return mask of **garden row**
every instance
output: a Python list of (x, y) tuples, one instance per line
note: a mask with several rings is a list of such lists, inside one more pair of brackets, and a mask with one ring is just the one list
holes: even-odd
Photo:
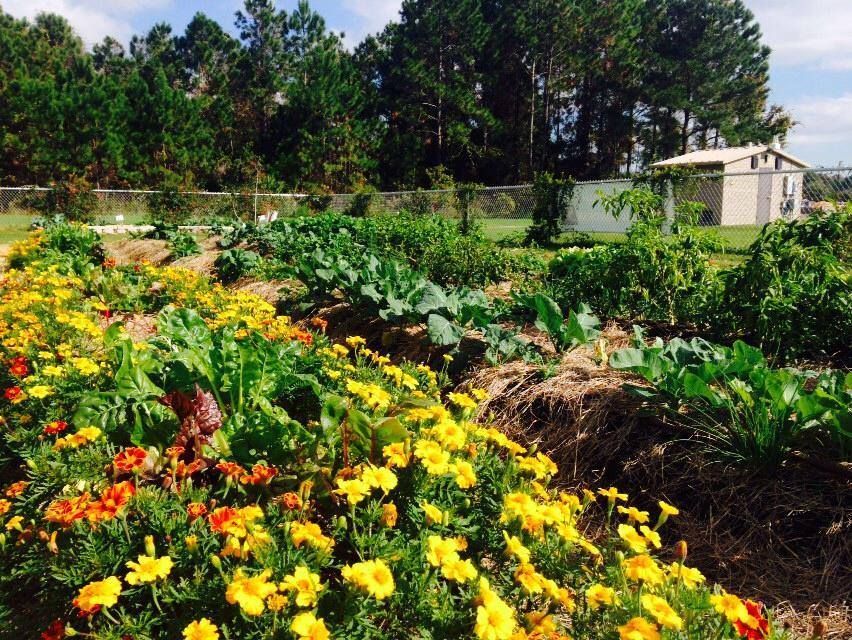
[[(0, 442), (2, 533), (0, 540), (0, 628), (12, 635), (28, 635), (37, 627), (47, 639), (86, 634), (93, 638), (375, 638), (426, 637), (500, 639), (581, 637), (604, 639), (776, 637), (769, 613), (759, 604), (708, 586), (699, 572), (688, 565), (687, 544), (667, 539), (665, 522), (679, 513), (671, 504), (636, 505), (614, 487), (570, 495), (549, 485), (557, 468), (547, 456), (512, 441), (496, 429), (470, 421), (482, 391), (443, 393), (444, 375), (421, 365), (393, 365), (353, 335), (339, 345), (291, 323), (255, 296), (231, 292), (189, 271), (140, 265), (118, 268), (103, 258), (96, 235), (65, 225), (36, 234), (15, 249), (1, 285), (3, 428)], [(146, 339), (135, 338), (109, 317), (122, 309), (156, 313), (156, 332)]]

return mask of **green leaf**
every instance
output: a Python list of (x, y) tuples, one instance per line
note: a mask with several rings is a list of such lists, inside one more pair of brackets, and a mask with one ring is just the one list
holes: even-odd
[(437, 314), (429, 314), (427, 321), (427, 330), (430, 341), (434, 344), (441, 346), (448, 346), (458, 344), (464, 336), (465, 332), (463, 327), (456, 325), (445, 318)]

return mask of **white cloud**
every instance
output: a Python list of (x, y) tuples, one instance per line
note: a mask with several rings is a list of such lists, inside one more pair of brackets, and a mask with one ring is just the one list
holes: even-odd
[(105, 36), (110, 35), (125, 43), (130, 39), (134, 32), (130, 19), (131, 14), (168, 6), (173, 0), (112, 0), (105, 2), (98, 0), (2, 0), (2, 9), (13, 16), (31, 19), (43, 12), (59, 14), (66, 18), (85, 43), (89, 46), (102, 40)]
[(401, 0), (342, 0), (342, 7), (358, 18), (358, 24), (353, 24), (344, 29), (346, 45), (351, 47), (356, 45), (368, 35), (382, 31), (389, 22), (398, 20), (401, 6)]
[(852, 144), (852, 92), (848, 92), (838, 97), (817, 97), (803, 98), (790, 106), (794, 116), (802, 124), (793, 130), (790, 136), (790, 144), (799, 147), (816, 147), (822, 145)]
[(833, 70), (852, 70), (852, 29), (848, 28), (852, 21), (852, 0), (746, 0), (746, 4), (752, 10), (761, 26), (765, 41), (773, 50), (772, 63), (777, 66), (793, 67), (800, 66), (816, 69)]

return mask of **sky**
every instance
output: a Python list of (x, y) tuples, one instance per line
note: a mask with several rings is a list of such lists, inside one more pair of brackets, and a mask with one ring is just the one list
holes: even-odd
[[(765, 42), (772, 48), (771, 67), (771, 101), (786, 106), (799, 123), (788, 139), (788, 151), (817, 166), (852, 165), (852, 28), (852, 0), (744, 0), (762, 27)], [(110, 34), (126, 44), (134, 33), (145, 33), (155, 22), (166, 21), (180, 34), (195, 12), (202, 11), (224, 26), (232, 27), (235, 12), (243, 5), (240, 0), (12, 0), (0, 0), (0, 8), (14, 16), (31, 18), (43, 10), (65, 15), (89, 46)], [(397, 17), (402, 0), (313, 0), (312, 5), (325, 19), (330, 29), (344, 33), (346, 43), (351, 47), (367, 34), (380, 31), (387, 22)], [(296, 5), (296, 0), (277, 0), (278, 7), (290, 10)]]

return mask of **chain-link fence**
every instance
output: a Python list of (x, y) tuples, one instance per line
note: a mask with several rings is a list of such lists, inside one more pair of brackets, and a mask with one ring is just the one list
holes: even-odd
[[(464, 211), (481, 224), (488, 238), (499, 239), (511, 234), (524, 232), (532, 221), (536, 198), (531, 184), (507, 187), (490, 187), (468, 191), (448, 189), (442, 190), (322, 195), (290, 194), (189, 192), (177, 194), (140, 190), (94, 190), (92, 205), (95, 223), (133, 225), (157, 219), (165, 206), (183, 224), (203, 224), (236, 219), (263, 222), (304, 212), (331, 210), (357, 215), (391, 214), (404, 210), (421, 214), (460, 218)], [(681, 179), (669, 186), (666, 207), (670, 214), (682, 200), (699, 201), (705, 205), (701, 221), (703, 225), (717, 228), (733, 247), (747, 247), (763, 224), (779, 218), (793, 219), (833, 205), (852, 201), (852, 168), (702, 174)], [(564, 230), (588, 233), (601, 238), (618, 237), (630, 225), (629, 211), (617, 219), (606, 213), (601, 203), (601, 195), (613, 195), (637, 185), (632, 179), (576, 182), (567, 201), (563, 224)], [(50, 190), (43, 188), (0, 188), (0, 233), (26, 229), (32, 218), (41, 212)]]

